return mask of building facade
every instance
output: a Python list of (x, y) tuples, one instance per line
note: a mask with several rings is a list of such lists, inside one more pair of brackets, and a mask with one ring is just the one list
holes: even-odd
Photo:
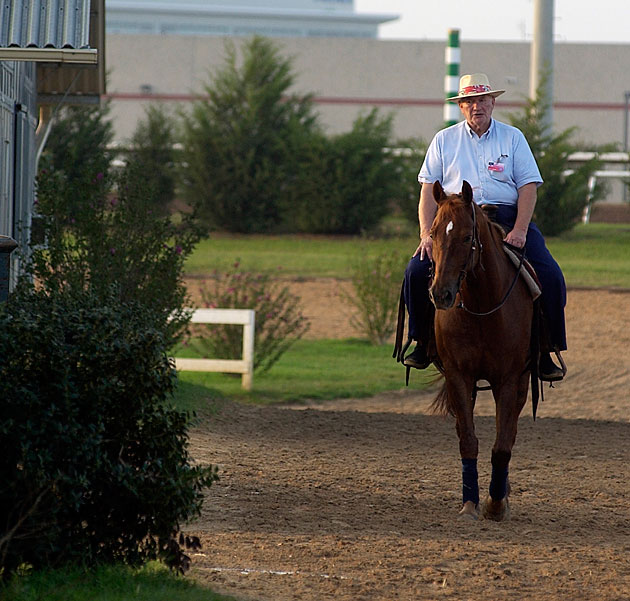
[(20, 250), (11, 255), (11, 269), (13, 280), (20, 269), (20, 258), (28, 253), (35, 198), (35, 182), (38, 156), (45, 143), (55, 108), (66, 102), (98, 102), (100, 94), (104, 91), (104, 0), (4, 0), (0, 5), (0, 162), (0, 234), (16, 241)]
[(395, 19), (397, 15), (368, 15), (354, 13), (354, 0), (188, 0), (176, 2), (169, 0), (107, 0), (107, 32), (114, 34), (136, 34), (222, 36), (245, 36), (257, 34), (273, 37), (355, 37), (376, 38), (378, 25), (384, 22)]
[[(275, 42), (284, 56), (291, 57), (296, 77), (294, 93), (313, 93), (321, 121), (329, 133), (348, 131), (357, 115), (374, 107), (394, 114), (394, 131), (397, 138), (431, 138), (443, 123), (445, 52), (446, 41), (399, 41), (350, 38), (276, 38)], [(110, 75), (109, 88), (117, 139), (121, 142), (129, 138), (147, 103), (161, 101), (186, 110), (225, 61), (225, 38), (205, 36), (112, 35), (108, 36), (107, 59)], [(557, 44), (555, 48), (554, 106), (554, 128), (557, 132), (574, 126), (576, 140), (588, 146), (607, 144), (622, 145), (624, 140), (625, 94), (630, 88), (630, 77), (626, 67), (630, 62), (630, 45)], [(494, 86), (507, 90), (497, 101), (495, 116), (501, 120), (522, 107), (529, 94), (529, 43), (463, 42), (461, 46), (461, 73), (484, 71)], [(238, 46), (244, 38), (232, 39)]]
[(13, 61), (0, 61), (0, 136), (3, 142), (0, 146), (0, 216), (0, 234), (11, 237), (23, 248), (28, 239), (31, 212), (34, 198), (34, 173), (30, 166), (34, 164), (35, 152), (35, 130), (38, 120), (36, 96), (36, 73), (34, 63)]

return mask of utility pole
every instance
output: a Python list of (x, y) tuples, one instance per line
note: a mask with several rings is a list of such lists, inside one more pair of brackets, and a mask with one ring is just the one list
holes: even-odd
[(554, 0), (534, 0), (534, 22), (533, 39), (531, 44), (530, 61), (530, 98), (534, 99), (543, 79), (546, 78), (545, 85), (542, 91), (543, 101), (548, 107), (545, 120), (543, 124), (548, 133), (551, 132), (553, 121), (553, 94), (554, 72)]

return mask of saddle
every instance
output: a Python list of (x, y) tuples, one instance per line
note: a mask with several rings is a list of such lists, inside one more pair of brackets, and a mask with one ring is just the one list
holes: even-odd
[(506, 254), (517, 269), (521, 267), (520, 271), (520, 275), (528, 287), (533, 300), (535, 300), (539, 298), (541, 294), (541, 286), (535, 271), (533, 267), (528, 260), (523, 257), (523, 250), (515, 247), (508, 243), (504, 242), (504, 250)]

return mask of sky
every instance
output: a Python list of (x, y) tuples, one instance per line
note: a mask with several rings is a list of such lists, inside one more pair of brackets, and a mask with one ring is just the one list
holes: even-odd
[[(533, 29), (534, 0), (354, 0), (355, 13), (401, 14), (401, 19), (380, 26), (379, 39), (417, 39), (440, 40), (445, 39), (449, 29), (460, 29), (460, 41), (531, 41)], [(556, 0), (554, 7), (554, 37), (556, 42), (630, 43), (630, 0)]]

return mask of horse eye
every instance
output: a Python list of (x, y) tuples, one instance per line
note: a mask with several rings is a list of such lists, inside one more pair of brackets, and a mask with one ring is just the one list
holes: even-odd
[(464, 242), (466, 243), (470, 243), (472, 240), (472, 235), (468, 235), (464, 238)]

